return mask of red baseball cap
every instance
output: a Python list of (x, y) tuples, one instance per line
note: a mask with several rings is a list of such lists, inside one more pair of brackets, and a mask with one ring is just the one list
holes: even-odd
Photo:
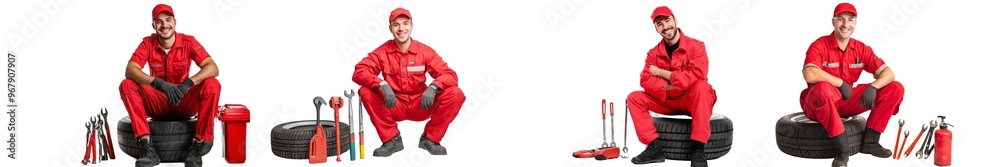
[(857, 16), (856, 8), (851, 4), (849, 3), (839, 3), (835, 8), (833, 15), (833, 16), (837, 17), (836, 16), (844, 12), (849, 12)]
[(152, 12), (152, 18), (155, 20), (158, 14), (166, 12), (168, 14), (172, 16), (174, 15), (174, 13), (171, 6), (164, 4), (159, 4), (155, 6)]
[(672, 12), (668, 7), (664, 6), (660, 6), (656, 8), (655, 8), (653, 12), (652, 13), (651, 18), (654, 22), (655, 21), (657, 17), (661, 16), (665, 16), (665, 17), (674, 15), (673, 14)]
[(389, 21), (391, 22), (399, 16), (402, 15), (404, 15), (409, 18), (412, 19), (412, 16), (408, 10), (401, 8), (396, 8), (396, 9), (392, 11), (389, 17)]

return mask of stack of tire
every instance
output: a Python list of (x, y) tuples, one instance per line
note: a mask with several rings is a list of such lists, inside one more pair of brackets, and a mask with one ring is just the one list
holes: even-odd
[[(308, 155), (310, 139), (316, 134), (316, 120), (303, 120), (284, 123), (274, 126), (271, 131), (271, 149), (273, 154), (279, 157), (289, 159), (307, 159)], [(335, 127), (336, 121), (320, 120), (320, 123), (323, 127), (326, 137), (328, 157), (337, 155), (336, 131)], [(339, 153), (343, 154), (348, 151), (350, 147), (349, 142), (350, 127), (346, 123), (340, 122), (340, 136), (341, 140)]]
[[(653, 119), (654, 125), (661, 138), (655, 139), (665, 141), (665, 150), (667, 159), (676, 160), (690, 160), (690, 154), (693, 150), (694, 143), (690, 140), (691, 132), (691, 121), (690, 117), (657, 116)], [(709, 160), (720, 158), (725, 155), (730, 151), (733, 141), (733, 123), (728, 117), (714, 113), (710, 120), (710, 124), (711, 134), (708, 142), (705, 146), (705, 158)]]
[[(193, 118), (185, 120), (147, 120), (150, 133), (150, 139), (153, 146), (162, 162), (183, 162), (188, 154), (192, 140), (194, 137), (195, 131), (196, 119)], [(119, 148), (128, 155), (134, 158), (138, 157), (142, 151), (137, 144), (131, 122), (130, 117), (123, 117), (117, 124)], [(207, 142), (202, 151), (203, 155), (208, 153), (212, 147), (211, 142)]]
[[(808, 119), (802, 112), (787, 115), (780, 118), (776, 124), (776, 142), (780, 151), (792, 156), (806, 158), (833, 158), (839, 151), (835, 149), (831, 140), (822, 124)], [(860, 150), (866, 123), (865, 117), (860, 116), (854, 116), (842, 119), (845, 130), (843, 134), (847, 134), (850, 146), (849, 154), (853, 155), (861, 151)]]

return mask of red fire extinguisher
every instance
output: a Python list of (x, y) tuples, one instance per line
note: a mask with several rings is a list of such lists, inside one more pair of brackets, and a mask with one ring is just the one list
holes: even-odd
[(934, 154), (935, 158), (933, 163), (938, 166), (951, 166), (952, 146), (952, 132), (947, 127), (953, 127), (952, 125), (944, 122), (945, 116), (938, 116), (941, 120), (940, 129), (935, 132), (935, 143), (934, 147), (935, 151)]

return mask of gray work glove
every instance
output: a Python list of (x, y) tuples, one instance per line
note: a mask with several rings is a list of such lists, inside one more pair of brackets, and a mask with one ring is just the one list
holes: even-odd
[(421, 101), (421, 107), (424, 109), (430, 109), (434, 103), (434, 99), (439, 89), (439, 87), (433, 84), (432, 83), (426, 91), (422, 94)]
[(150, 85), (156, 88), (161, 91), (166, 95), (168, 100), (172, 105), (177, 106), (182, 98), (183, 98), (184, 93), (177, 87), (163, 80), (158, 78), (154, 78)]
[(388, 108), (393, 108), (396, 103), (397, 99), (392, 89), (388, 83), (383, 83), (379, 85), (379, 88), (382, 92), (385, 98), (385, 107)]
[(847, 83), (848, 82), (843, 82), (841, 86), (838, 88), (842, 95), (843, 100), (845, 100), (850, 99), (848, 98), (852, 96), (852, 89), (851, 84)]
[(865, 110), (871, 110), (873, 107), (877, 88), (874, 87), (869, 85), (867, 89), (864, 92), (861, 97), (861, 105), (867, 109)]
[(188, 92), (189, 88), (195, 85), (191, 79), (190, 78), (186, 78), (181, 84), (177, 86), (180, 91), (185, 94)]

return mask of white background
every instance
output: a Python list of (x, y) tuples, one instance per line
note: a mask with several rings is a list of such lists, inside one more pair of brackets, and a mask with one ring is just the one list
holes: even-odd
[[(335, 162), (333, 156), (325, 165), (371, 166), (498, 166), (521, 165), (546, 166), (631, 166), (627, 159), (603, 161), (570, 158), (571, 151), (597, 147), (601, 141), (597, 102), (604, 98), (619, 103), (615, 138), (621, 142), (624, 99), (629, 92), (639, 90), (638, 77), (646, 52), (660, 40), (648, 18), (654, 7), (668, 4), (677, 16), (678, 25), (688, 35), (706, 42), (711, 64), (709, 78), (720, 96), (714, 112), (729, 116), (736, 125), (734, 146), (727, 156), (709, 162), (713, 166), (827, 166), (831, 159), (803, 159), (781, 153), (774, 144), (774, 122), (783, 115), (800, 111), (796, 98), (805, 86), (799, 73), (807, 46), (817, 38), (833, 31), (829, 18), (837, 1), (747, 0), (717, 1), (613, 1), (609, 0), (417, 1), (380, 0), (374, 1), (318, 1), (296, 2), (223, 0), (201, 1), (98, 1), (40, 0), (36, 1), (5, 1), (0, 7), (0, 50), (18, 52), (18, 68), (17, 159), (0, 158), (2, 166), (78, 166), (82, 158), (84, 133), (80, 124), (103, 107), (110, 108), (113, 122), (126, 115), (117, 90), (127, 60), (143, 36), (151, 35), (150, 12), (155, 3), (171, 3), (176, 13), (178, 32), (196, 36), (219, 65), (223, 92), (220, 102), (248, 104), (253, 114), (248, 129), (248, 161), (240, 166), (310, 166), (306, 160), (280, 159), (269, 152), (269, 129), (282, 122), (312, 119), (315, 111), (308, 100), (315, 96), (342, 96), (342, 90), (358, 88), (350, 79), (354, 64), (365, 54), (392, 37), (386, 27), (388, 11), (400, 5), (414, 14), (414, 38), (433, 47), (459, 73), (459, 84), (469, 98), (442, 143), (451, 155), (431, 156), (415, 145), (425, 122), (400, 122), (405, 149), (389, 158), (370, 157), (372, 151), (381, 144), (373, 127), (366, 119), (368, 157), (364, 160)], [(891, 120), (881, 143), (887, 146), (894, 144), (895, 123), (899, 117), (907, 120), (906, 131), (919, 132), (919, 125), (939, 115), (949, 115), (947, 122), (954, 124), (954, 166), (973, 166), (992, 157), (979, 143), (987, 143), (988, 127), (996, 116), (997, 88), (998, 57), (991, 49), (997, 47), (993, 7), (999, 5), (991, 1), (894, 0), (890, 1), (852, 1), (860, 13), (854, 37), (868, 44), (893, 69), (907, 90), (900, 114)], [(851, 166), (933, 166), (932, 160), (890, 160), (860, 154), (851, 158)], [(221, 142), (205, 157), (205, 166), (225, 166)], [(98, 166), (130, 166), (135, 160), (118, 150), (116, 160), (104, 162)], [(630, 156), (634, 156), (644, 149), (629, 126)], [(216, 142), (222, 141), (221, 121), (216, 123)], [(666, 161), (667, 166), (688, 166), (685, 161)], [(323, 119), (333, 119), (333, 110), (324, 109)], [(861, 82), (871, 82), (870, 74), (863, 74)]]

